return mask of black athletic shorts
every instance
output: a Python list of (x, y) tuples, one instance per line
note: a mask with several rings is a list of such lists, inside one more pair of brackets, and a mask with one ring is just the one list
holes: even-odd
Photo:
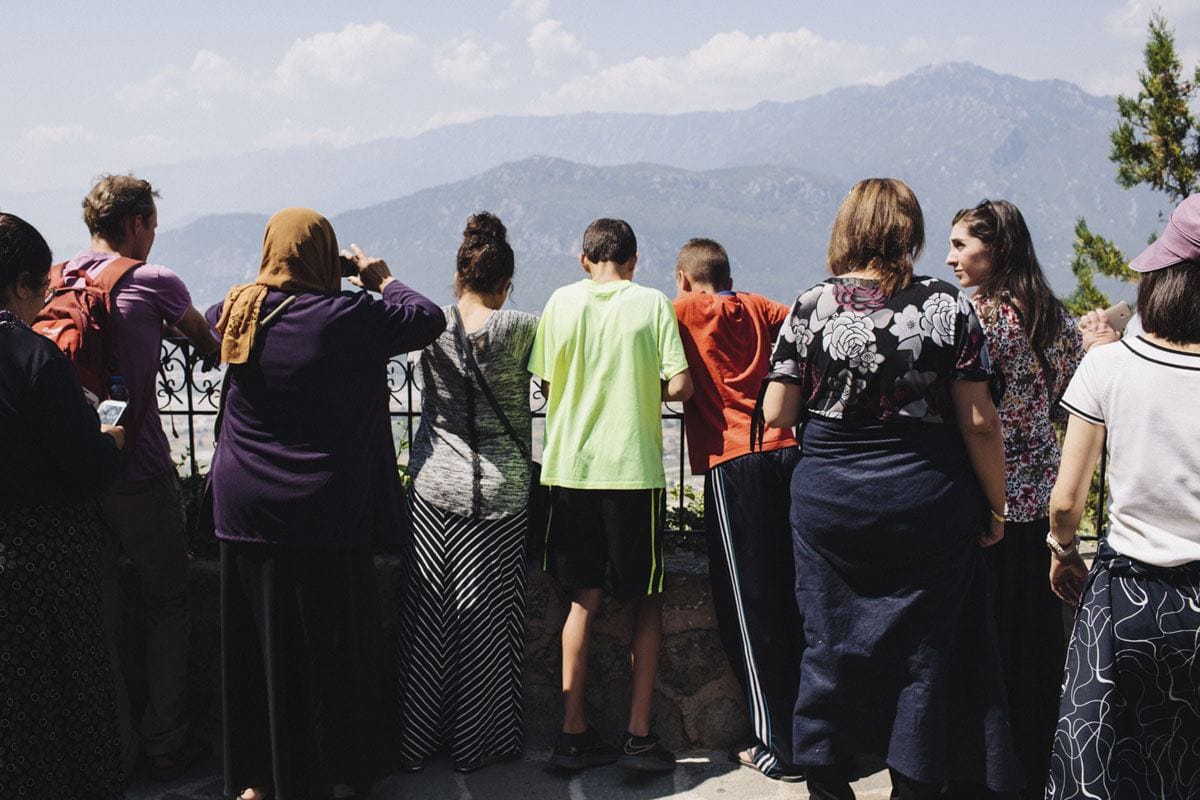
[(634, 598), (663, 592), (665, 575), (663, 533), (666, 508), (665, 490), (660, 488), (624, 490), (553, 487), (549, 525), (549, 542), (552, 555), (548, 560), (560, 585), (568, 591), (604, 587), (606, 574), (610, 577), (613, 595), (619, 598)]

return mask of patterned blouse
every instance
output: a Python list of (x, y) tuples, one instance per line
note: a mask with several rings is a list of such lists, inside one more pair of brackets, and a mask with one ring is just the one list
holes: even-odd
[(1021, 326), (1019, 314), (1015, 306), (1001, 299), (981, 298), (977, 293), (972, 300), (985, 330), (994, 364), (1004, 377), (1007, 389), (998, 409), (1003, 423), (1006, 460), (1006, 489), (1009, 519), (1015, 522), (1029, 522), (1047, 517), (1049, 498), (1057, 473), (1061, 456), (1059, 442), (1051, 422), (1065, 422), (1065, 412), (1058, 404), (1083, 355), (1081, 336), (1076, 321), (1059, 305), (1060, 332), (1044, 355), (1051, 372), (1051, 391), (1047, 392), (1047, 379)]
[(861, 422), (910, 419), (933, 423), (950, 422), (955, 418), (950, 389), (952, 380), (988, 381), (992, 373), (985, 336), (973, 306), (965, 294), (944, 281), (917, 275), (908, 287), (887, 298), (873, 279), (833, 277), (800, 294), (775, 343), (768, 379), (798, 384), (803, 390), (804, 406), (810, 414), (825, 418)]

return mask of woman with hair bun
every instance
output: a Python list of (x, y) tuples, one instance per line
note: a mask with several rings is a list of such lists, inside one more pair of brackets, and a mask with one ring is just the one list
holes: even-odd
[(1060, 450), (1053, 422), (1066, 423), (1066, 413), (1058, 404), (1083, 355), (1080, 333), (1072, 317), (1051, 290), (1037, 258), (1028, 228), (1019, 209), (1005, 200), (984, 200), (974, 207), (960, 210), (953, 218), (947, 261), (962, 288), (976, 290), (971, 299), (986, 333), (993, 363), (1004, 379), (1006, 391), (998, 409), (1003, 424), (1006, 461), (1006, 520), (1004, 540), (985, 552), (995, 578), (994, 606), (1015, 746), (1025, 774), (1026, 786), (1022, 797), (1041, 798), (1048, 769), (1066, 648), (1061, 603), (1045, 581), (1051, 558), (1044, 539), (1050, 530), (1048, 514), (1050, 495), (1059, 466)]
[(484, 211), (469, 217), (458, 252), (454, 287), (458, 302), (445, 308), (448, 329), (421, 353), (419, 371), (423, 385), (423, 408), (410, 459), (412, 536), (403, 560), (405, 573), (400, 596), (400, 768), (419, 771), (436, 751), (448, 751), (457, 772), (468, 772), (495, 761), (518, 757), (524, 746), (521, 709), (525, 591), (525, 537), (531, 465), (528, 456), (531, 437), (528, 360), (538, 318), (531, 314), (502, 308), (513, 287), (514, 256), (500, 219)]

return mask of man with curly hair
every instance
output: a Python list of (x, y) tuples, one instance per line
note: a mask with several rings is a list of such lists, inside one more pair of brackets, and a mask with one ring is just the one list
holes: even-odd
[(101, 570), (105, 622), (110, 642), (121, 722), (123, 768), (128, 775), (137, 759), (138, 743), (133, 737), (128, 696), (117, 653), (120, 610), (118, 559), (122, 551), (133, 563), (146, 605), (146, 705), (139, 727), (140, 746), (148, 760), (147, 775), (155, 780), (172, 781), (211, 752), (208, 746), (191, 739), (187, 710), (190, 621), (186, 539), (178, 480), (158, 411), (155, 393), (164, 327), (173, 327), (187, 337), (201, 354), (213, 353), (219, 346), (181, 279), (164, 266), (147, 263), (157, 230), (156, 192), (148, 182), (127, 174), (103, 176), (83, 200), (83, 217), (91, 236), (89, 247), (62, 266), (64, 283), (98, 278), (106, 269), (126, 269), (110, 295), (109, 334), (119, 376), (129, 396), (123, 420), (128, 433), (120, 478), (102, 499), (103, 514), (110, 531)]

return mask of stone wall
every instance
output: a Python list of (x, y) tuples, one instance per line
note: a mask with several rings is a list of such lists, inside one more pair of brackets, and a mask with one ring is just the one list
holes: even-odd
[[(654, 702), (655, 726), (667, 746), (678, 751), (722, 749), (745, 738), (750, 732), (744, 701), (726, 661), (717, 636), (703, 557), (685, 550), (668, 556), (664, 644)], [(559, 634), (567, 606), (553, 582), (538, 570), (529, 571), (525, 681), (526, 748), (547, 750), (552, 746), (561, 716)], [(628, 642), (630, 604), (606, 600), (592, 640), (587, 699), (590, 721), (613, 740), (624, 729), (628, 707)], [(192, 705), (199, 730), (213, 740), (219, 738), (221, 717), (217, 562), (207, 559), (194, 559), (191, 566), (193, 627), (192, 644)], [(143, 674), (139, 660), (128, 657), (144, 640), (144, 616), (137, 602), (138, 590), (132, 571), (127, 565), (123, 578), (127, 601), (123, 634), (127, 680), (135, 709), (144, 701)], [(388, 637), (394, 646), (396, 634), (395, 592), (399, 571), (396, 558), (378, 557), (376, 563)]]

